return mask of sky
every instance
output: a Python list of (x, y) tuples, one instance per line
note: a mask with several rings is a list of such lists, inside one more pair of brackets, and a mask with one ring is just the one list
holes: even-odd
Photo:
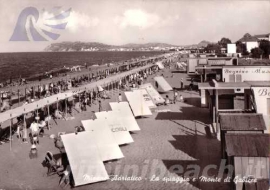
[[(155, 42), (166, 43), (174, 45), (187, 45), (196, 44), (203, 40), (216, 42), (225, 36), (234, 42), (241, 38), (246, 32), (252, 35), (270, 33), (270, 1), (220, 0), (193, 0), (189, 1), (179, 0), (85, 0), (0, 0), (0, 52), (8, 52), (41, 51), (46, 47), (52, 43), (67, 41), (97, 42), (114, 45), (120, 45), (130, 43), (146, 43)], [(33, 26), (47, 41), (35, 41), (28, 30), (31, 22)], [(25, 29), (29, 41), (10, 41), (11, 37), (14, 33), (22, 32)], [(24, 11), (25, 20), (21, 19), (20, 13), (30, 7), (37, 11), (38, 17), (33, 16), (32, 12)], [(52, 39), (44, 34), (44, 30), (60, 35), (57, 39)], [(64, 18), (55, 17), (66, 12), (71, 14)], [(64, 23), (65, 28), (59, 29), (47, 26), (58, 25), (63, 26)], [(20, 24), (20, 30), (15, 26)]]

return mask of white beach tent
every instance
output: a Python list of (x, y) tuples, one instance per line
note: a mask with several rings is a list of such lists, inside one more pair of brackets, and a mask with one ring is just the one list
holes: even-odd
[(136, 121), (136, 120), (133, 115), (129, 116), (126, 115), (122, 112), (118, 110), (112, 110), (114, 111), (110, 111), (96, 112), (95, 114), (98, 120), (99, 119), (114, 119), (115, 121), (116, 122), (127, 128), (128, 131), (138, 131), (140, 130), (139, 126)]
[[(90, 126), (95, 125), (97, 125), (97, 127), (100, 127), (96, 124), (98, 124), (97, 120), (84, 120), (82, 121), (81, 121), (84, 127), (87, 132), (92, 133), (92, 137), (91, 138), (95, 139), (102, 161), (106, 161), (123, 158), (124, 156), (113, 135), (111, 132), (111, 131), (104, 127), (102, 127), (97, 130), (93, 127)], [(102, 120), (98, 121), (101, 122)]]
[(141, 88), (139, 89), (134, 89), (133, 91), (137, 93), (141, 93), (140, 94), (145, 101), (148, 107), (151, 108), (155, 108), (157, 107), (153, 101), (152, 100), (152, 99), (148, 93), (146, 89)]
[(120, 111), (122, 116), (125, 117), (134, 117), (134, 116), (128, 102), (113, 102), (109, 103), (110, 106), (113, 111)]
[(154, 76), (155, 84), (155, 85), (158, 91), (161, 92), (167, 92), (173, 90), (169, 83), (163, 78), (165, 77), (159, 76), (155, 77)]
[[(82, 121), (83, 126), (84, 126), (86, 131), (105, 130), (109, 131), (113, 136), (115, 140), (118, 145), (128, 144), (134, 142), (131, 135), (130, 134), (126, 127), (124, 127), (120, 124), (116, 122), (112, 119), (96, 119), (94, 120), (87, 120), (87, 123), (84, 122), (86, 121)], [(106, 138), (105, 136), (102, 138)]]
[(161, 104), (163, 104), (165, 102), (164, 98), (160, 95), (152, 85), (151, 83), (145, 83), (147, 84), (140, 85), (141, 90), (142, 89), (146, 89), (152, 100), (156, 105)]
[(95, 142), (96, 141), (93, 137), (90, 132), (81, 132), (77, 134), (74, 133), (63, 135), (61, 137), (63, 141), (64, 145), (68, 158), (74, 180), (75, 186), (83, 185), (107, 180), (109, 179), (109, 177), (106, 170), (99, 153), (98, 148)]
[(156, 62), (156, 64), (159, 68), (160, 69), (164, 69), (164, 66), (162, 62), (161, 61), (157, 61), (159, 62)]
[(126, 92), (124, 93), (129, 103), (135, 117), (140, 116), (145, 116), (152, 115), (151, 111), (147, 105), (145, 101), (142, 97), (140, 93), (141, 92), (137, 92), (133, 91), (131, 92)]

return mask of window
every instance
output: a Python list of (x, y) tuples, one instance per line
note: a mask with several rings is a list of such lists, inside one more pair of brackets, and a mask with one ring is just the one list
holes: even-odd
[(242, 82), (242, 75), (241, 74), (237, 74), (235, 77), (236, 82)]
[(236, 75), (233, 74), (229, 75), (229, 82), (235, 82), (235, 76)]

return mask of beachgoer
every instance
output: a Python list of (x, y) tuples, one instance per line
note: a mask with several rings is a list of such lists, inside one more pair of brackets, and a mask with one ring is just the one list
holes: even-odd
[(31, 147), (29, 155), (30, 159), (37, 158), (38, 153), (37, 150), (36, 146), (34, 143)]
[(26, 99), (25, 103), (22, 105), (25, 105), (29, 104), (30, 100), (29, 102), (29, 99)]
[(194, 81), (193, 82), (194, 79), (192, 77), (191, 82), (189, 86), (189, 90), (193, 90), (193, 89), (194, 83), (193, 85)]
[(179, 100), (180, 102), (184, 102), (183, 96), (181, 94)]
[(58, 119), (62, 119), (63, 117), (63, 112), (62, 112), (57, 109), (56, 108), (54, 116)]
[(180, 83), (181, 85), (181, 89), (183, 89), (184, 83), (183, 84), (183, 79), (182, 77)]
[(164, 105), (166, 105), (170, 104), (169, 96), (167, 95), (166, 94)]
[(3, 112), (7, 110), (11, 109), (10, 100), (6, 100), (2, 102), (2, 106), (0, 108), (0, 112)]
[(46, 122), (44, 120), (40, 120), (39, 125), (39, 134), (42, 138), (44, 134), (44, 127), (47, 126)]
[(32, 136), (34, 136), (34, 134), (38, 135), (39, 131), (39, 126), (37, 122), (36, 121), (35, 119), (30, 126), (30, 128)]
[(98, 101), (99, 105), (99, 112), (103, 111), (102, 110), (102, 105), (100, 100)]
[(176, 90), (174, 92), (174, 103), (175, 105), (176, 101), (178, 94)]
[(122, 102), (122, 97), (121, 93), (119, 93), (118, 100), (118, 102)]
[(63, 183), (64, 184), (64, 188), (65, 187), (70, 184), (70, 178), (71, 170), (70, 165), (67, 165), (66, 169), (63, 171), (61, 179), (59, 183), (59, 185), (61, 188)]

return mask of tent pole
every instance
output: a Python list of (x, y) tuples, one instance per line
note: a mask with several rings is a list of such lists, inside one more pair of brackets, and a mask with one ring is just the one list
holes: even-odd
[[(48, 112), (48, 118), (50, 117), (50, 114), (49, 105), (47, 106)], [(51, 120), (48, 119), (48, 129), (50, 130), (50, 124), (49, 121)]]
[(10, 120), (10, 152), (12, 149), (12, 117)]
[(27, 130), (26, 121), (25, 114), (26, 116), (25, 112), (23, 116), (24, 116), (24, 120), (23, 129), (24, 127), (23, 131), (24, 129), (23, 134), (23, 140), (25, 136), (27, 139), (27, 135), (25, 135), (25, 131)]
[(25, 90), (25, 102), (27, 100), (27, 96), (26, 87)]
[(67, 118), (67, 99), (65, 99), (65, 114)]
[(18, 106), (20, 103), (20, 90), (18, 88)]

